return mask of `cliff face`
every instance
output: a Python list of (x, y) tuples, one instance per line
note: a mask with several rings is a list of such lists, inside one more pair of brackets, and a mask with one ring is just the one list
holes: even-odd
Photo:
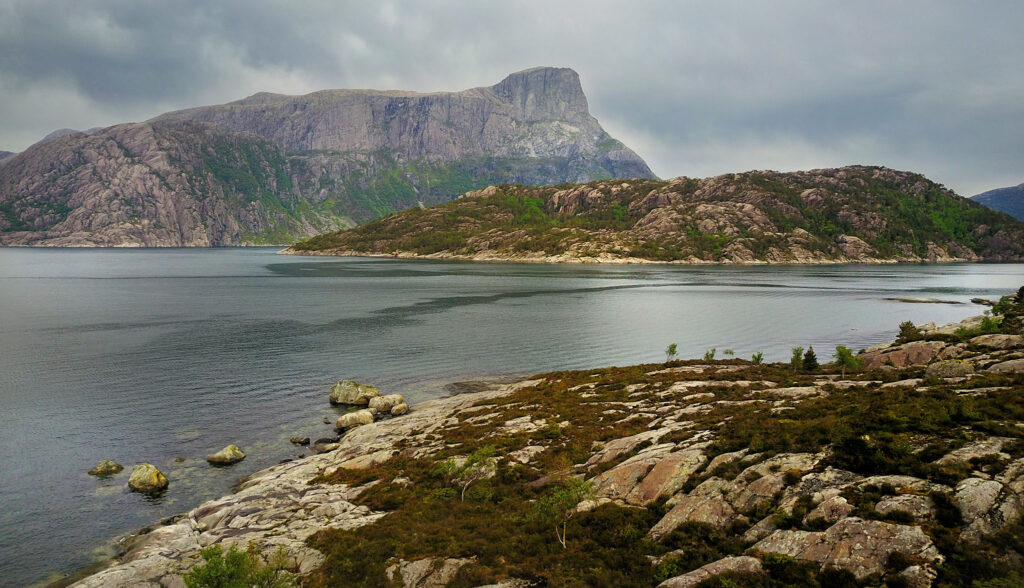
[(8, 161), (0, 171), (0, 245), (196, 246), (286, 242), (360, 222), (422, 202), (441, 203), (463, 192), (502, 182), (549, 184), (617, 177), (654, 177), (637, 155), (607, 134), (590, 114), (577, 74), (569, 69), (539, 68), (513, 74), (495, 86), (450, 93), (423, 94), (397, 91), (327, 90), (299, 97), (263, 93), (229, 104), (170, 112), (145, 123), (121, 125), (86, 133), (56, 133)]
[(989, 191), (970, 197), (975, 201), (995, 210), (1006, 213), (1020, 220), (1024, 220), (1024, 183), (1017, 186), (997, 189)]
[(803, 263), (926, 261), (1024, 260), (1024, 224), (959, 196), (917, 174), (873, 167), (851, 167), (788, 173), (752, 172), (697, 179), (602, 181), (567, 187), (535, 188), (496, 186), (464, 195), (454, 202), (431, 209), (408, 211), (344, 232), (317, 237), (295, 245), (290, 251), (301, 253), (360, 254), (445, 257), (490, 260), (571, 262)]

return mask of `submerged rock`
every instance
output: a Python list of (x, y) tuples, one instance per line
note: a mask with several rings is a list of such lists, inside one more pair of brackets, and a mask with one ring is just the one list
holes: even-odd
[(329, 400), (332, 405), (344, 404), (359, 405), (367, 405), (371, 398), (380, 396), (380, 392), (375, 386), (359, 384), (360, 383), (350, 380), (342, 380), (334, 385), (330, 394)]
[(213, 465), (230, 465), (241, 461), (247, 456), (242, 450), (235, 445), (230, 445), (215, 453), (210, 455), (206, 458), (209, 463)]
[(308, 437), (295, 436), (290, 438), (290, 443), (298, 445), (310, 445), (310, 438)]
[(128, 485), (131, 490), (147, 493), (155, 493), (167, 488), (169, 482), (166, 475), (153, 465), (148, 463), (143, 463), (134, 466), (129, 479)]
[(121, 464), (110, 460), (102, 460), (93, 468), (87, 473), (90, 475), (104, 477), (121, 472), (124, 468)]

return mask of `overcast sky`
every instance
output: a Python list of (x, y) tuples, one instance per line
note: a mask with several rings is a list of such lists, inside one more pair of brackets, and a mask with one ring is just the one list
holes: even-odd
[(0, 0), (0, 149), (19, 151), (56, 128), (80, 129), (146, 119), (171, 109), (230, 101), (258, 92), (303, 93), (328, 88), (364, 88), (438, 91), (492, 85), (511, 72), (539, 65), (569, 66), (579, 72), (593, 113), (608, 131), (639, 153), (660, 177), (703, 176), (754, 169), (793, 170), (861, 163), (918, 171), (964, 195), (1024, 182), (1024, 3), (1020, 1), (708, 1), (704, 2), (446, 1), (384, 2), (324, 0), (286, 1), (243, 0), (101, 1)]

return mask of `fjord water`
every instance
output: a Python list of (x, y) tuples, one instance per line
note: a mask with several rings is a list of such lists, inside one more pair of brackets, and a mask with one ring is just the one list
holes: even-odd
[[(733, 349), (743, 359), (760, 350), (771, 361), (788, 359), (790, 347), (813, 345), (824, 361), (838, 343), (857, 349), (892, 339), (901, 320), (949, 322), (983, 311), (968, 300), (1011, 293), (1024, 282), (1024, 265), (935, 265), (730, 267), (524, 265), (275, 256), (273, 249), (101, 250), (0, 250), (0, 585), (24, 585), (86, 565), (109, 539), (228, 492), (239, 477), (305, 451), (287, 443), (290, 436), (328, 437), (339, 410), (328, 407), (327, 392), (336, 379), (352, 378), (419, 401), (449, 393), (448, 382), (550, 370), (664, 361), (664, 348), (675, 341), (683, 358), (702, 356), (708, 348)], [(132, 464), (150, 461), (169, 474), (170, 490), (155, 499), (126, 491), (125, 484)], [(249, 453), (245, 461), (228, 468), (210, 468), (202, 458), (232, 442)], [(122, 462), (127, 471), (102, 481), (84, 473), (103, 458)], [(951, 304), (912, 304), (897, 298), (934, 298)]]

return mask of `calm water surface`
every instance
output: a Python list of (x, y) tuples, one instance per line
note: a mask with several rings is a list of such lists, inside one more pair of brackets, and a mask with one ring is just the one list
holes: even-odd
[[(859, 348), (892, 339), (899, 321), (950, 322), (982, 311), (969, 298), (1007, 294), (1024, 284), (1024, 265), (951, 265), (804, 267), (543, 266), (275, 256), (272, 249), (156, 250), (0, 250), (0, 585), (25, 585), (77, 569), (93, 560), (111, 538), (226, 493), (239, 477), (303, 452), (286, 441), (291, 435), (328, 436), (332, 428), (321, 421), (336, 414), (326, 401), (330, 385), (339, 378), (354, 378), (419, 401), (447, 393), (446, 383), (496, 375), (661, 361), (667, 344), (677, 342), (682, 358), (701, 356), (707, 348), (733, 349), (740, 358), (762, 350), (768, 360), (787, 360), (792, 345), (814, 345), (824, 361), (837, 343)], [(128, 469), (141, 461), (157, 464), (171, 479), (170, 490), (156, 499), (125, 491)], [(202, 458), (232, 442), (249, 453), (246, 460), (230, 468), (211, 469)], [(102, 458), (123, 462), (127, 471), (105, 481), (84, 473)], [(888, 299), (924, 296), (962, 304), (910, 304)]]

